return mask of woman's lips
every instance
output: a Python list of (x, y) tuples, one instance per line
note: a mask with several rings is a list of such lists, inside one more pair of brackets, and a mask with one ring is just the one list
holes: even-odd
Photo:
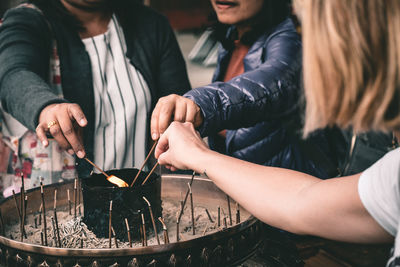
[(221, 10), (224, 10), (237, 6), (238, 4), (234, 2), (228, 1), (216, 1), (215, 3), (217, 8)]

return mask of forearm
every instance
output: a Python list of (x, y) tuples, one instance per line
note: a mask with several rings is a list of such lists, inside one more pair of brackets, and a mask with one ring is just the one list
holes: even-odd
[(257, 218), (273, 226), (295, 233), (316, 235), (336, 240), (358, 242), (384, 242), (392, 239), (366, 211), (359, 198), (357, 187), (359, 175), (328, 180), (321, 180), (303, 173), (280, 168), (260, 166), (223, 155), (208, 150), (204, 150), (196, 156), (192, 158), (190, 166), (199, 173), (205, 172), (215, 183), (221, 189)]

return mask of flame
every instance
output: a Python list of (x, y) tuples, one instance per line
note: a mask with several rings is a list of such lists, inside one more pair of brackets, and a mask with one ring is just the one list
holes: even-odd
[(129, 187), (129, 185), (123, 180), (113, 175), (111, 175), (107, 177), (107, 179), (109, 182), (114, 184), (118, 186), (119, 187)]

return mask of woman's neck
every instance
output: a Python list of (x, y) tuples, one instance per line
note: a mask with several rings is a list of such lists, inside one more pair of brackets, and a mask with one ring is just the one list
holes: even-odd
[(86, 38), (102, 34), (107, 31), (109, 22), (111, 18), (111, 12), (106, 12), (102, 10), (87, 10), (78, 8), (70, 4), (66, 0), (61, 0), (62, 3), (68, 11), (72, 14), (81, 22), (84, 29), (79, 34), (81, 38)]

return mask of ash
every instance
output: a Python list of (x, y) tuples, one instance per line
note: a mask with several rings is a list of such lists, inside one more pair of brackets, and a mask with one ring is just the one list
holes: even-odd
[[(61, 243), (63, 248), (79, 248), (90, 249), (109, 248), (109, 238), (97, 238), (95, 234), (90, 230), (82, 220), (81, 216), (74, 217), (73, 215), (69, 215), (68, 211), (57, 211)], [(205, 206), (194, 206), (196, 236), (192, 234), (191, 217), (190, 206), (186, 205), (179, 227), (180, 231), (180, 241), (185, 241), (216, 232), (223, 228), (222, 218), (225, 214), (221, 213), (221, 227), (217, 227), (217, 211), (216, 207), (208, 209), (214, 222), (211, 223), (205, 211)], [(180, 209), (180, 203), (176, 201), (163, 200), (163, 218), (168, 229), (169, 238), (171, 243), (176, 242), (176, 216)], [(27, 222), (25, 226), (25, 230), (27, 234), (27, 239), (24, 238), (24, 242), (39, 245), (41, 244), (41, 232), (44, 225), (38, 225), (35, 228), (34, 219), (39, 223), (40, 214), (35, 214), (27, 216)], [(55, 215), (52, 210), (46, 212), (48, 246), (53, 247), (57, 247), (55, 240), (51, 217)], [(9, 226), (6, 230), (6, 236), (19, 241), (20, 235), (20, 230), (19, 221), (14, 224)], [(146, 228), (152, 231), (146, 235), (149, 246), (158, 244), (155, 236), (152, 225), (146, 225)], [(142, 246), (139, 236), (132, 236), (132, 247), (138, 247)], [(129, 243), (117, 240), (118, 248), (129, 248)], [(158, 233), (161, 244), (164, 244), (163, 239), (163, 232), (159, 231)], [(112, 248), (116, 247), (114, 237), (112, 240)], [(242, 219), (242, 220), (249, 215), (246, 213)], [(157, 220), (156, 224), (161, 223)]]

